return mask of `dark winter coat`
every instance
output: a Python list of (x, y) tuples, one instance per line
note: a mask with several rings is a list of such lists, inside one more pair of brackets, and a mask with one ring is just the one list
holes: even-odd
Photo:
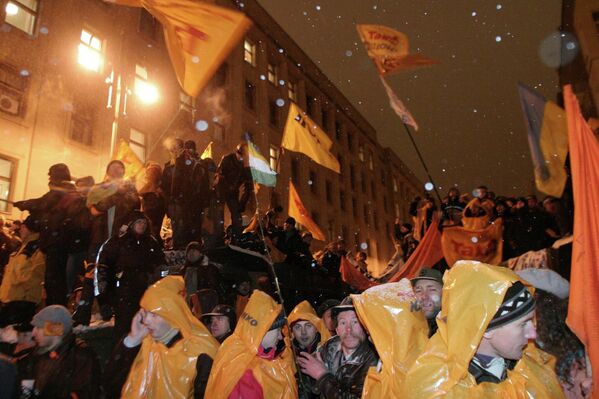
[(365, 379), (369, 368), (377, 365), (378, 360), (378, 356), (367, 339), (350, 355), (348, 359), (345, 359), (341, 348), (341, 340), (338, 335), (329, 339), (320, 349), (320, 353), (328, 372), (316, 382), (323, 398), (328, 399), (357, 399), (361, 398)]
[[(223, 200), (229, 197), (235, 197), (239, 195), (241, 186), (245, 186), (244, 194), (251, 192), (251, 173), (248, 168), (245, 167), (243, 161), (238, 160), (235, 153), (224, 155), (221, 160), (216, 172), (216, 176), (215, 187), (217, 198)], [(244, 204), (247, 200), (240, 200), (240, 203)]]
[(94, 352), (84, 344), (78, 341), (73, 334), (69, 334), (63, 340), (59, 347), (52, 351), (41, 354), (33, 351), (19, 360), (17, 364), (19, 371), (19, 380), (35, 380), (34, 388), (39, 394), (33, 397), (59, 399), (68, 399), (75, 397), (82, 399), (99, 397), (100, 380), (99, 382), (100, 370), (99, 363)]

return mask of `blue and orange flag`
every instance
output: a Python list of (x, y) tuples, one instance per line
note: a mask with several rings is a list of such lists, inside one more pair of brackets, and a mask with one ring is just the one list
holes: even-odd
[(537, 92), (519, 82), (518, 89), (528, 135), (528, 139), (534, 168), (535, 182), (538, 190), (546, 194), (559, 198), (563, 192), (567, 178), (564, 166), (568, 150), (567, 122), (564, 110), (552, 102), (547, 100)]
[(165, 40), (171, 61), (182, 89), (190, 96), (196, 97), (232, 50), (240, 41), (251, 25), (251, 21), (242, 13), (231, 9), (218, 6), (205, 1), (181, 0), (106, 0), (110, 2), (126, 6), (143, 7), (163, 25)]

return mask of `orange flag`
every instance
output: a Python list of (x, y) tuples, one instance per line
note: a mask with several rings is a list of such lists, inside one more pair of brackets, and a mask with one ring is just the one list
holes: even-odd
[(484, 229), (469, 229), (459, 226), (444, 228), (441, 240), (443, 253), (449, 267), (451, 267), (459, 260), (474, 260), (493, 265), (497, 265), (501, 262), (503, 251), (503, 241), (502, 236), (503, 230), (502, 219), (498, 219)]
[(427, 267), (431, 267), (443, 258), (443, 255), (441, 241), (441, 233), (438, 228), (439, 222), (438, 218), (435, 217), (426, 232), (422, 240), (402, 268), (394, 276), (390, 278), (388, 282), (397, 282), (404, 278), (412, 278), (417, 276), (422, 268)]
[(251, 25), (251, 21), (242, 13), (229, 8), (221, 7), (206, 1), (178, 0), (107, 0), (110, 2), (127, 6), (143, 7), (162, 24), (166, 43), (170, 58), (181, 87), (189, 95), (193, 97), (197, 96), (225, 59), (239, 42)]
[(570, 283), (571, 285), (567, 321), (568, 325), (584, 344), (593, 369), (593, 398), (599, 398), (599, 293), (597, 289), (599, 285), (599, 144), (596, 137), (582, 116), (578, 101), (573, 93), (570, 85), (565, 85), (564, 90), (564, 100), (567, 118), (572, 182), (575, 208), (571, 273)]
[(378, 282), (370, 281), (357, 267), (352, 264), (348, 258), (344, 256), (341, 260), (340, 267), (340, 272), (342, 280), (351, 287), (358, 290), (362, 291), (379, 284)]
[(125, 172), (124, 179), (132, 179), (136, 178), (144, 168), (144, 166), (142, 162), (139, 158), (133, 151), (128, 144), (124, 139), (120, 139), (117, 147), (113, 155), (112, 159), (122, 161), (125, 166)]
[(409, 54), (409, 42), (407, 36), (403, 33), (382, 25), (376, 25), (358, 24), (356, 27), (369, 56), (375, 64), (380, 75), (386, 75), (428, 65), (437, 64), (440, 62), (429, 58), (420, 54)]
[(316, 223), (311, 218), (299, 196), (295, 187), (291, 181), (289, 183), (289, 198), (288, 215), (295, 218), (296, 222), (301, 224), (312, 234), (313, 238), (322, 241), (326, 241), (326, 237)]

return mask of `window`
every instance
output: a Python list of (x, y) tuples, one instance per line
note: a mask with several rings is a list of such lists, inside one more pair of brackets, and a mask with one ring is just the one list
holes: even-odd
[(394, 203), (395, 215), (396, 218), (399, 218), (400, 216), (400, 208), (398, 203)]
[(385, 213), (388, 213), (389, 212), (388, 207), (388, 200), (386, 196), (383, 197), (383, 201), (384, 209)]
[(599, 11), (596, 11), (592, 13), (593, 21), (594, 21), (597, 33), (599, 33)]
[(39, 0), (11, 0), (6, 4), (5, 11), (6, 13), (5, 22), (17, 28), (30, 35), (34, 33), (36, 21), (38, 14), (38, 6)]
[(225, 139), (225, 130), (224, 126), (217, 122), (213, 122), (213, 137), (214, 141), (224, 143)]
[(159, 29), (159, 24), (155, 18), (144, 8), (141, 7), (138, 27), (138, 31), (141, 33), (147, 38), (153, 41), (155, 41), (157, 37), (157, 33)]
[(103, 40), (87, 29), (82, 29), (80, 37), (80, 41), (78, 49), (78, 63), (88, 70), (98, 73), (101, 72), (103, 65)]
[(0, 212), (9, 212), (9, 202), (12, 196), (11, 197), (13, 186), (13, 176), (15, 176), (16, 162), (10, 159), (0, 156)]
[(374, 165), (373, 154), (371, 150), (369, 150), (368, 153), (368, 160), (369, 168), (372, 172), (374, 169)]
[(278, 83), (278, 68), (276, 65), (269, 63), (268, 66), (267, 76), (269, 82), (276, 86)]
[(358, 206), (356, 198), (352, 198), (352, 209), (353, 217), (356, 218), (358, 217)]
[(256, 90), (254, 85), (248, 81), (246, 81), (245, 84), (245, 105), (248, 109), (253, 110), (255, 110), (255, 102)]
[(323, 108), (321, 115), (322, 124), (322, 128), (326, 131), (328, 131), (329, 117), (328, 111), (324, 109)]
[(342, 226), (341, 231), (341, 238), (345, 241), (347, 241), (349, 236), (348, 226)]
[(335, 122), (335, 135), (337, 140), (340, 141), (341, 141), (342, 137), (342, 126), (339, 122)]
[(358, 157), (361, 162), (364, 162), (365, 160), (364, 147), (361, 143), (358, 147)]
[(248, 39), (244, 39), (244, 61), (251, 65), (252, 66), (256, 66), (256, 46), (253, 42)]
[(137, 156), (144, 164), (146, 160), (146, 135), (138, 130), (131, 128), (130, 133), (129, 141), (129, 145), (131, 149)]
[(346, 209), (346, 203), (345, 196), (345, 192), (341, 190), (339, 194), (340, 205), (340, 209), (343, 211), (347, 210)]
[(306, 97), (307, 112), (310, 117), (314, 117), (315, 113), (316, 103), (316, 98), (313, 97), (309, 95)]
[(354, 165), (350, 165), (350, 185), (353, 190), (355, 190), (356, 182), (355, 169)]
[(376, 199), (376, 194), (377, 196), (376, 192), (375, 181), (373, 180), (371, 180), (371, 188), (372, 198), (375, 199)]
[(382, 185), (386, 185), (386, 173), (384, 169), (382, 167), (381, 170), (381, 183)]
[(393, 190), (394, 192), (398, 192), (398, 182), (396, 177), (393, 177)]
[(367, 224), (369, 224), (369, 214), (368, 205), (365, 204), (363, 207), (363, 212), (364, 222)]
[(348, 145), (349, 149), (352, 150), (353, 148), (353, 134), (350, 132), (349, 131), (347, 135)]
[(299, 161), (296, 159), (291, 159), (291, 178), (293, 182), (297, 185), (299, 181)]
[(71, 122), (69, 136), (71, 139), (85, 145), (89, 146), (93, 145), (93, 121), (91, 108), (79, 105), (74, 108), (71, 118)]
[(366, 190), (367, 182), (366, 176), (364, 172), (362, 172), (361, 177), (361, 185), (362, 193), (365, 194), (366, 194)]
[(279, 108), (276, 104), (275, 100), (271, 100), (270, 102), (269, 100), (269, 121), (272, 126), (277, 127), (279, 126)]
[(278, 168), (278, 163), (279, 151), (277, 147), (272, 145), (270, 147), (269, 154), (269, 158), (270, 168), (274, 171), (276, 172)]
[(373, 221), (375, 230), (377, 230), (379, 229), (378, 216), (376, 210), (374, 210), (373, 213)]
[(326, 199), (329, 204), (332, 204), (333, 200), (332, 199), (332, 183), (328, 180), (326, 180), (325, 183), (325, 193)]
[(343, 158), (340, 153), (339, 155), (338, 153), (337, 157), (336, 157), (339, 163), (340, 167), (340, 173), (338, 174), (339, 178), (339, 180), (343, 180), (343, 176), (345, 175), (345, 166), (343, 162)]
[(315, 194), (317, 193), (317, 176), (315, 172), (314, 171), (310, 171), (309, 174), (309, 180), (308, 184), (310, 185), (311, 192)]
[(6, 64), (0, 64), (0, 111), (15, 116), (23, 116), (24, 114), (26, 89), (28, 84), (28, 77), (21, 75), (17, 70)]
[(298, 102), (297, 83), (297, 82), (288, 81), (287, 85), (288, 87), (288, 98), (291, 100), (296, 103)]
[(158, 92), (156, 86), (148, 82), (148, 72), (147, 68), (139, 64), (136, 64), (135, 69), (135, 76), (134, 87), (135, 93), (138, 99), (142, 102), (148, 104), (154, 103), (158, 98)]

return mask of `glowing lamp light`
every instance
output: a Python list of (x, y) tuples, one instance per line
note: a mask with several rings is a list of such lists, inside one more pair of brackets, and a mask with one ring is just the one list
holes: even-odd
[(158, 90), (155, 85), (149, 83), (139, 79), (135, 81), (135, 93), (139, 100), (146, 104), (150, 104), (154, 103), (158, 100), (159, 96)]
[(103, 61), (101, 54), (91, 49), (87, 46), (83, 44), (79, 44), (78, 51), (78, 63), (82, 66), (87, 69), (95, 72), (99, 72)]
[(17, 15), (19, 11), (19, 7), (15, 4), (11, 2), (8, 2), (5, 8), (5, 11), (7, 15), (12, 16)]

